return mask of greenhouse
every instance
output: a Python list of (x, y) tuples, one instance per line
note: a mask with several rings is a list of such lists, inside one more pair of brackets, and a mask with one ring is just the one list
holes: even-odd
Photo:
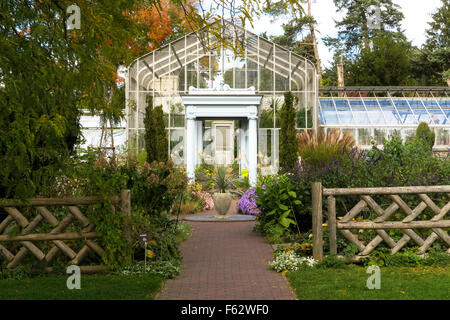
[(443, 87), (339, 87), (319, 88), (316, 68), (312, 62), (257, 35), (235, 26), (237, 32), (229, 32), (230, 41), (243, 49), (238, 51), (223, 47), (210, 35), (189, 34), (137, 59), (128, 67), (126, 79), (126, 96), (127, 100), (125, 130), (128, 147), (134, 150), (142, 150), (144, 146), (144, 116), (148, 101), (152, 101), (153, 106), (162, 106), (169, 138), (167, 148), (169, 156), (177, 165), (186, 167), (189, 178), (194, 179), (195, 168), (203, 161), (210, 164), (239, 166), (240, 174), (247, 175), (253, 185), (256, 181), (257, 171), (264, 175), (278, 172), (279, 113), (284, 101), (284, 92), (291, 91), (296, 97), (296, 122), (298, 131), (317, 129), (339, 128), (343, 131), (351, 130), (359, 146), (366, 148), (373, 144), (382, 145), (383, 139), (397, 131), (405, 141), (414, 135), (415, 129), (420, 122), (427, 122), (436, 132), (435, 150), (448, 151), (450, 147), (450, 107), (449, 88)]
[(383, 145), (383, 140), (396, 132), (406, 141), (414, 136), (416, 128), (420, 122), (426, 122), (435, 132), (436, 137), (434, 151), (450, 151), (450, 100), (449, 96), (450, 88), (444, 87), (347, 87), (343, 88), (329, 87), (321, 87), (320, 91), (318, 112), (319, 126), (325, 130), (329, 128), (339, 128), (345, 131), (350, 130), (358, 144), (363, 148), (369, 147), (374, 143), (379, 146)]
[[(285, 92), (290, 91), (297, 96), (297, 130), (310, 129), (318, 123), (316, 110), (318, 89), (316, 70), (313, 63), (261, 37), (236, 27), (236, 32), (230, 32), (230, 42), (242, 45), (243, 50), (231, 50), (219, 45), (210, 34), (202, 38), (193, 33), (187, 35), (138, 59), (129, 67), (126, 82), (127, 112), (127, 132), (129, 145), (139, 150), (143, 148), (144, 119), (147, 97), (151, 94), (153, 106), (162, 106), (166, 116), (166, 125), (169, 137), (168, 150), (171, 159), (178, 165), (186, 165), (189, 177), (193, 178), (195, 167), (203, 161), (210, 164), (231, 165), (239, 165), (241, 174), (245, 174), (247, 169), (250, 182), (255, 183), (258, 168), (264, 174), (276, 173), (278, 169), (278, 144), (279, 112), (283, 102)], [(212, 44), (205, 47), (205, 42)]]

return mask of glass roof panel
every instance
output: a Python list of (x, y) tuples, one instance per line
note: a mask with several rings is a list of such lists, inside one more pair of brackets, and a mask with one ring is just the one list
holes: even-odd
[(319, 119), (321, 124), (332, 125), (354, 125), (358, 126), (377, 125), (389, 125), (393, 126), (404, 125), (416, 125), (420, 122), (426, 122), (430, 124), (449, 124), (448, 118), (450, 117), (450, 98), (439, 98), (434, 100), (427, 98), (420, 99), (416, 98), (358, 98), (349, 98), (348, 101), (342, 97), (319, 97)]

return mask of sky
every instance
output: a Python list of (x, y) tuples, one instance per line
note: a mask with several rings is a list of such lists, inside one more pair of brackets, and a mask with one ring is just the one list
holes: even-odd
[[(432, 15), (441, 5), (441, 0), (394, 0), (392, 1), (400, 6), (405, 18), (402, 22), (402, 27), (408, 39), (416, 46), (420, 47), (426, 41), (425, 31), (428, 27), (427, 23), (432, 20)], [(325, 46), (321, 38), (328, 36), (337, 36), (337, 32), (334, 20), (341, 20), (343, 13), (337, 13), (333, 0), (312, 0), (312, 14), (318, 23), (316, 27), (318, 43), (319, 54), (323, 67), (328, 67), (332, 61), (333, 55), (333, 51)], [(282, 25), (283, 21), (276, 21), (271, 24), (271, 17), (263, 17), (258, 21), (254, 22), (254, 28), (248, 27), (250, 31), (260, 34), (266, 30), (268, 35), (277, 35), (282, 34)]]

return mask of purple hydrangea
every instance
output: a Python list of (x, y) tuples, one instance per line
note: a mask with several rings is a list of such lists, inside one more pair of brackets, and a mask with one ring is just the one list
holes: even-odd
[(237, 205), (237, 209), (244, 214), (254, 215), (258, 215), (260, 212), (258, 208), (257, 207), (256, 199), (257, 197), (257, 193), (255, 188), (251, 188), (246, 191), (242, 196)]

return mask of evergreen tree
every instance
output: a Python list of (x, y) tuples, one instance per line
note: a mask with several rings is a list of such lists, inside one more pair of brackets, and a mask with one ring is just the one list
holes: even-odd
[[(270, 41), (290, 50), (295, 53), (306, 58), (316, 64), (317, 63), (313, 44), (315, 40), (312, 33), (312, 26), (317, 23), (313, 16), (305, 13), (302, 11), (295, 14), (291, 14), (288, 16), (289, 20), (285, 23), (282, 24), (283, 34), (278, 36), (270, 36)], [(273, 3), (271, 6), (265, 8), (265, 12), (276, 19), (281, 13), (279, 7), (283, 1)], [(265, 32), (262, 36), (269, 40), (269, 38)]]
[(391, 38), (377, 38), (373, 40), (373, 48), (369, 50), (364, 47), (359, 58), (348, 66), (346, 85), (353, 86), (393, 86), (406, 85), (410, 71), (410, 61), (408, 57), (409, 51), (405, 46), (399, 43), (395, 43)]
[[(334, 0), (338, 12), (346, 11), (345, 17), (340, 21), (335, 22), (338, 30), (338, 38), (332, 38), (329, 37), (324, 39), (325, 43), (330, 46), (339, 51), (339, 54), (345, 55), (351, 59), (359, 55), (363, 48), (370, 49), (370, 43), (373, 38), (389, 37), (396, 42), (405, 42), (406, 38), (401, 29), (401, 22), (404, 17), (398, 5), (394, 4), (392, 0)], [(380, 8), (380, 29), (370, 28), (368, 26), (369, 7), (374, 5)]]
[(446, 73), (450, 68), (450, 0), (442, 0), (442, 5), (432, 16), (433, 20), (429, 24), (430, 27), (427, 31), (427, 40), (421, 51), (417, 52), (413, 57), (413, 72), (420, 85), (446, 85)]
[(168, 141), (166, 127), (165, 129), (164, 116), (162, 106), (153, 107), (153, 97), (149, 94), (147, 97), (147, 104), (146, 113), (144, 118), (145, 134), (144, 138), (145, 140), (145, 148), (147, 155), (147, 162), (151, 163), (152, 161), (164, 162), (168, 160)]
[(291, 169), (295, 167), (298, 161), (298, 147), (296, 125), (296, 113), (294, 103), (295, 96), (290, 92), (286, 92), (284, 95), (284, 103), (280, 113), (280, 121), (279, 154), (279, 158), (280, 168), (286, 170)]
[(155, 131), (155, 138), (157, 153), (157, 161), (164, 162), (168, 161), (168, 140), (166, 126), (165, 128), (164, 114), (162, 106), (156, 106), (153, 111), (153, 115)]

